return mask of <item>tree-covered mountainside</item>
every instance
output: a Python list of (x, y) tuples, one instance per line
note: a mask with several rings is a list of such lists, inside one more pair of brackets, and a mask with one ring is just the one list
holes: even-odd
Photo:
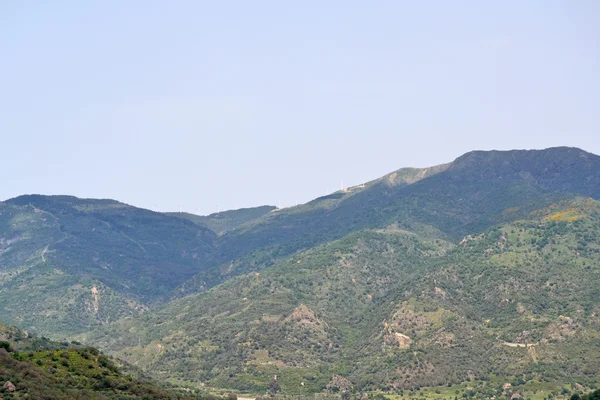
[(403, 390), (426, 386), (457, 384), (468, 380), (545, 381), (594, 385), (599, 375), (600, 349), (600, 202), (580, 197), (531, 212), (526, 219), (493, 227), (481, 233), (467, 236), (457, 243), (417, 234), (395, 227), (358, 231), (338, 240), (295, 254), (265, 270), (236, 277), (204, 293), (187, 296), (141, 317), (125, 319), (90, 334), (87, 339), (137, 366), (176, 383), (204, 384), (250, 391), (264, 391), (273, 375), (278, 375), (282, 390), (289, 394), (322, 391), (340, 382), (360, 390)]
[[(303, 205), (279, 210), (269, 206), (223, 212), (206, 216), (155, 213), (110, 200), (79, 199), (67, 196), (26, 195), (0, 203), (0, 319), (39, 335), (80, 340), (106, 350), (146, 372), (177, 385), (232, 388), (250, 392), (265, 392), (277, 374), (277, 383), (285, 393), (357, 390), (400, 391), (439, 385), (463, 385), (466, 392), (470, 381), (522, 384), (547, 381), (590, 387), (596, 383), (600, 361), (600, 279), (600, 157), (575, 148), (555, 148), (542, 151), (470, 152), (447, 164), (424, 169), (404, 168), (376, 180), (324, 196)], [(481, 388), (481, 392), (498, 395), (498, 386)]]
[(221, 238), (215, 262), (220, 266), (202, 271), (194, 279), (185, 283), (180, 292), (185, 294), (208, 288), (237, 274), (260, 269), (294, 252), (334, 240), (361, 229), (383, 228), (392, 225), (413, 231), (437, 236), (454, 242), (469, 234), (480, 232), (499, 223), (512, 221), (525, 217), (532, 211), (578, 195), (600, 199), (600, 157), (579, 149), (562, 147), (543, 150), (475, 152), (467, 153), (451, 163), (425, 169), (405, 168), (362, 186), (353, 187), (320, 198), (301, 206), (274, 211), (255, 221), (226, 234)]
[(208, 289), (232, 277), (271, 266), (293, 253), (335, 240), (362, 229), (381, 229), (391, 226), (454, 242), (467, 234), (480, 232), (497, 223), (515, 221), (533, 210), (579, 195), (599, 197), (600, 157), (571, 147), (535, 151), (489, 152), (470, 152), (451, 163), (425, 169), (405, 168), (363, 185), (334, 193), (297, 207), (275, 210), (268, 206), (224, 212), (204, 217), (162, 214), (129, 206), (112, 200), (80, 199), (68, 196), (26, 195), (0, 203), (0, 305), (0, 318), (29, 330), (56, 335), (70, 335), (125, 317), (138, 315), (149, 307), (172, 298)]
[(242, 225), (253, 221), (276, 209), (276, 206), (261, 206), (259, 207), (245, 208), (234, 210), (230, 210), (214, 213), (206, 216), (202, 216), (184, 212), (179, 212), (166, 213), (169, 215), (182, 218), (187, 219), (201, 226), (207, 227), (217, 234), (221, 235)]
[(84, 331), (95, 325), (107, 323), (122, 317), (137, 314), (155, 302), (168, 297), (172, 290), (202, 269), (213, 252), (216, 235), (211, 231), (185, 220), (133, 207), (111, 200), (92, 200), (63, 196), (47, 196), (31, 195), (23, 196), (0, 203), (0, 319), (30, 330), (57, 335)]

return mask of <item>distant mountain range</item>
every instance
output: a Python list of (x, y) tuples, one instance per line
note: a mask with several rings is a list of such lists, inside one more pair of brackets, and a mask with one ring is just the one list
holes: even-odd
[(282, 390), (289, 394), (326, 391), (399, 391), (477, 381), (501, 386), (507, 381), (534, 388), (546, 381), (594, 386), (600, 369), (600, 157), (579, 149), (562, 147), (545, 150), (470, 152), (447, 164), (422, 169), (404, 168), (376, 180), (285, 209), (268, 206), (223, 212), (206, 216), (183, 213), (156, 213), (109, 200), (80, 199), (67, 196), (25, 195), (0, 203), (0, 320), (47, 336), (76, 338), (98, 346), (156, 376), (178, 385), (210, 386), (262, 393), (276, 374)]

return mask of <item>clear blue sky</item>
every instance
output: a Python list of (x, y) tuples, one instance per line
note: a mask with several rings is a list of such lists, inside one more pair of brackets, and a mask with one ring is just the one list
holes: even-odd
[(190, 212), (209, 213), (220, 209), (267, 204), (304, 202), (337, 188), (377, 177), (404, 166), (426, 166), (447, 162), (472, 149), (541, 148), (560, 145), (579, 146), (598, 155), (600, 146), (600, 0), (433, 1), (82, 1), (4, 0), (0, 2), (0, 70), (1, 200), (25, 193), (68, 194), (87, 197), (113, 198), (142, 207), (176, 210), (180, 202)]

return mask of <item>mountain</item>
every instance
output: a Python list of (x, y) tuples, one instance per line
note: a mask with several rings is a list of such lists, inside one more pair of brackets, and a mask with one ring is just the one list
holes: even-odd
[(153, 376), (176, 385), (220, 387), (260, 394), (273, 385), (273, 375), (284, 394), (356, 390), (395, 392), (401, 396), (425, 386), (450, 396), (506, 396), (505, 382), (516, 388), (508, 396), (567, 390), (560, 385), (579, 385), (590, 388), (599, 383), (600, 341), (598, 282), (600, 259), (600, 156), (565, 147), (534, 151), (470, 152), (450, 163), (428, 168), (404, 168), (368, 183), (323, 196), (303, 205), (284, 209), (260, 208), (230, 211), (202, 217), (189, 214), (160, 214), (109, 200), (79, 199), (67, 196), (23, 196), (0, 203), (0, 318), (14, 325), (55, 338), (66, 337), (96, 345)]
[(267, 267), (289, 254), (340, 238), (357, 230), (393, 226), (442, 238), (454, 242), (469, 234), (479, 232), (499, 223), (512, 221), (526, 217), (532, 211), (580, 195), (600, 199), (600, 157), (579, 149), (562, 147), (543, 150), (490, 151), (476, 151), (465, 154), (451, 163), (424, 169), (404, 168), (369, 183), (321, 197), (304, 205), (271, 212), (251, 223), (223, 235), (215, 261), (218, 267), (204, 269), (192, 281), (187, 281), (178, 292), (185, 294), (207, 289), (235, 275)]
[[(63, 295), (61, 276), (54, 271), (76, 273), (77, 279), (94, 278), (106, 293), (103, 299), (111, 298), (120, 305), (113, 304), (104, 310), (120, 310), (112, 315), (97, 318), (93, 315), (71, 317), (79, 329), (127, 315), (133, 315), (153, 303), (170, 297), (205, 289), (237, 274), (262, 268), (296, 251), (333, 240), (360, 229), (397, 225), (413, 231), (426, 232), (453, 241), (503, 221), (509, 221), (522, 217), (532, 210), (578, 194), (598, 198), (600, 157), (573, 148), (555, 148), (540, 151), (471, 152), (448, 164), (424, 169), (404, 168), (361, 187), (354, 187), (325, 196), (301, 206), (280, 210), (263, 207), (225, 212), (204, 217), (166, 215), (136, 208), (111, 200), (78, 199), (67, 196), (22, 196), (2, 203), (0, 222), (3, 243), (11, 243), (9, 252), (2, 250), (2, 280), (18, 277), (27, 280), (26, 285), (7, 284), (3, 292), (36, 286), (34, 278), (41, 275), (40, 268), (54, 261), (59, 268), (46, 268), (44, 282), (55, 281)], [(92, 295), (93, 283), (86, 281), (68, 299), (76, 297), (75, 303), (84, 304)], [(43, 310), (21, 310), (17, 314), (44, 314)], [(38, 263), (30, 275), (22, 274), (33, 263)], [(15, 323), (25, 323), (5, 314), (0, 316)], [(71, 332), (70, 320), (63, 329)], [(7, 300), (21, 294), (7, 294)], [(14, 244), (15, 238), (27, 238)]]
[(261, 207), (245, 208), (214, 213), (206, 216), (201, 216), (189, 213), (182, 212), (178, 213), (174, 212), (166, 214), (176, 217), (187, 219), (199, 225), (207, 228), (220, 235), (237, 228), (242, 225), (251, 222), (276, 209), (276, 206), (259, 206)]
[(7, 200), (0, 205), (0, 318), (10, 323), (45, 334), (65, 335), (88, 330), (91, 326), (108, 323), (121, 317), (138, 314), (154, 303), (169, 297), (172, 290), (201, 270), (215, 249), (216, 234), (189, 221), (137, 208), (111, 200), (80, 199), (68, 196), (51, 196), (29, 195)]
[(163, 214), (137, 208), (112, 200), (80, 199), (68, 196), (25, 195), (0, 203), (0, 318), (29, 330), (56, 336), (68, 336), (125, 317), (138, 315), (153, 306), (184, 295), (208, 289), (235, 276), (269, 267), (293, 253), (341, 238), (355, 231), (393, 226), (454, 242), (468, 234), (482, 231), (493, 225), (522, 218), (535, 209), (580, 195), (599, 198), (600, 157), (571, 147), (534, 151), (470, 152), (451, 163), (424, 169), (404, 168), (369, 183), (325, 196), (303, 205), (286, 209), (274, 209), (270, 206), (230, 211), (202, 217), (185, 214)]
[(458, 384), (471, 380), (489, 381), (497, 384), (517, 380), (521, 386), (542, 382), (596, 384), (600, 365), (600, 209), (600, 202), (580, 197), (531, 212), (527, 219), (499, 225), (463, 239), (458, 243), (409, 232), (394, 226), (384, 229), (366, 229), (291, 256), (265, 270), (236, 277), (204, 293), (187, 296), (140, 317), (125, 319), (91, 333), (88, 338), (125, 360), (176, 383), (193, 383), (258, 392), (265, 390), (272, 376), (277, 374), (283, 392), (290, 394), (322, 391), (341, 384), (361, 390), (413, 390), (419, 387)]

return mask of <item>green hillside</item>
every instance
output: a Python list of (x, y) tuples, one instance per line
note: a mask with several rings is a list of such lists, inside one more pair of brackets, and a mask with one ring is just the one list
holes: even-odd
[(596, 385), (600, 353), (600, 231), (600, 203), (590, 199), (575, 199), (530, 213), (527, 219), (499, 225), (479, 234), (466, 237), (457, 244), (442, 239), (415, 234), (394, 226), (384, 229), (364, 230), (289, 257), (267, 269), (234, 278), (202, 294), (188, 296), (138, 318), (129, 318), (94, 332), (86, 338), (122, 358), (173, 383), (205, 384), (259, 392), (267, 389), (271, 377), (278, 374), (282, 391), (289, 394), (323, 391), (340, 381), (356, 389), (395, 391), (467, 382), (471, 380), (532, 384), (546, 381), (562, 384)]
[(68, 343), (52, 342), (45, 338), (39, 338), (11, 326), (0, 323), (0, 399), (89, 399), (182, 399), (203, 398), (201, 392), (186, 389), (185, 391), (173, 389), (164, 385), (159, 386), (146, 380), (135, 379), (130, 375), (124, 374), (114, 360), (104, 355), (94, 348), (80, 346), (78, 342)]
[(556, 148), (539, 151), (471, 152), (448, 164), (425, 169), (405, 168), (368, 183), (316, 199), (304, 205), (276, 211), (269, 206), (230, 211), (197, 218), (190, 215), (167, 215), (137, 208), (111, 200), (80, 199), (68, 196), (23, 195), (0, 204), (0, 318), (25, 329), (59, 337), (80, 333), (125, 317), (135, 316), (172, 298), (205, 290), (238, 275), (269, 267), (293, 254), (365, 229), (384, 229), (391, 226), (455, 243), (465, 235), (480, 232), (499, 223), (513, 221), (526, 216), (533, 210), (579, 195), (600, 198), (600, 157), (572, 148)]

